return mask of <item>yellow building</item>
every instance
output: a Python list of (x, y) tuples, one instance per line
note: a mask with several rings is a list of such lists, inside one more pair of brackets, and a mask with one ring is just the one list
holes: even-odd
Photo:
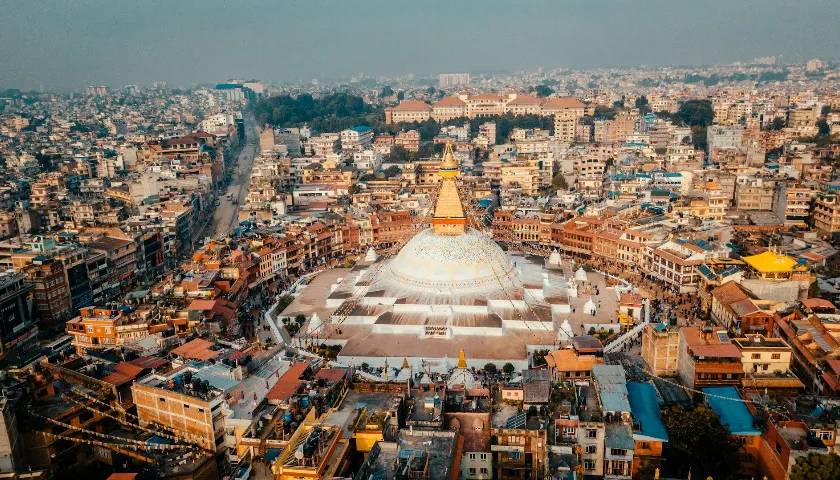
[(736, 338), (731, 340), (742, 353), (741, 360), (744, 372), (748, 374), (782, 374), (788, 372), (790, 368), (792, 349), (782, 338), (768, 338), (761, 335), (749, 335), (742, 338)]
[(312, 409), (290, 439), (287, 445), (272, 465), (272, 471), (276, 480), (286, 480), (331, 479), (340, 475), (349, 452), (349, 441), (343, 437), (341, 427), (323, 425), (315, 418), (315, 409)]
[(750, 266), (757, 276), (763, 279), (786, 279), (790, 278), (792, 273), (798, 268), (796, 260), (791, 257), (771, 250), (768, 250), (760, 254), (744, 257), (743, 260)]
[(352, 436), (355, 441), (356, 451), (363, 453), (369, 453), (375, 444), (380, 441), (384, 441), (384, 434), (390, 423), (392, 418), (391, 412), (383, 411), (369, 411), (363, 408), (359, 412), (354, 422), (352, 430), (353, 432)]

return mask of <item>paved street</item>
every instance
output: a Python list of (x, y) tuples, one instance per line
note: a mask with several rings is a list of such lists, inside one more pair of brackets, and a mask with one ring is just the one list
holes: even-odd
[[(245, 118), (245, 143), (236, 161), (232, 180), (226, 191), (219, 199), (219, 204), (215, 210), (212, 221), (213, 227), (213, 239), (228, 233), (237, 225), (238, 213), (240, 206), (243, 202), (247, 193), (255, 157), (259, 149), (258, 133), (256, 127), (256, 122), (252, 115), (247, 114)], [(233, 193), (231, 201), (227, 197), (227, 193)]]

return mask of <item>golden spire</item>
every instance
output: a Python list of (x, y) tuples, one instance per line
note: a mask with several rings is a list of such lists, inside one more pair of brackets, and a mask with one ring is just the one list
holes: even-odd
[(409, 369), (410, 367), (410, 365), (407, 359), (407, 357), (404, 357), (404, 359), (402, 367), (404, 369)]
[(466, 219), (460, 197), (454, 180), (459, 174), (459, 165), (453, 154), (451, 144), (447, 143), (439, 172), (441, 179), (441, 184), (434, 210), (432, 225), (434, 233), (444, 235), (459, 235), (465, 233)]
[(459, 350), (458, 359), (458, 368), (461, 369), (466, 369), (467, 367), (466, 359), (464, 349), (463, 351), (463, 348)]
[(442, 178), (453, 178), (458, 176), (459, 172), (459, 165), (457, 160), (454, 156), (451, 143), (446, 142), (445, 149), (439, 173)]

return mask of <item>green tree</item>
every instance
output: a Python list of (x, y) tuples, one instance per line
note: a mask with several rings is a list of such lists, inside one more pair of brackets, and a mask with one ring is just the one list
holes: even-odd
[(663, 414), (663, 420), (666, 426), (669, 438), (666, 454), (671, 475), (686, 475), (690, 469), (694, 478), (705, 478), (711, 475), (717, 480), (723, 480), (734, 478), (737, 472), (738, 464), (737, 454), (739, 446), (730, 436), (728, 431), (721, 424), (715, 412), (706, 407), (687, 409), (679, 406), (666, 409)]
[(543, 366), (547, 364), (545, 358), (548, 354), (550, 350), (544, 349), (534, 351), (532, 358), (533, 358), (533, 367)]
[(818, 130), (818, 136), (823, 137), (830, 135), (830, 127), (827, 122), (826, 118), (820, 118), (816, 123)]
[(393, 89), (389, 86), (384, 86), (381, 91), (379, 96), (382, 98), (390, 97), (390, 96), (394, 95), (394, 93)]
[(610, 120), (615, 118), (616, 112), (615, 108), (610, 107), (601, 105), (595, 106), (594, 114), (594, 118), (600, 120)]
[(534, 90), (537, 96), (540, 97), (547, 97), (554, 93), (553, 89), (546, 85), (537, 85)]
[(685, 125), (690, 126), (700, 126), (705, 127), (712, 124), (714, 116), (712, 105), (710, 100), (688, 100), (680, 105), (678, 111), (675, 115), (676, 119)]
[(775, 117), (768, 125), (768, 130), (782, 130), (786, 125), (785, 119), (781, 117)]
[(557, 173), (552, 179), (552, 188), (556, 190), (568, 190), (568, 185), (565, 178), (562, 173)]
[(387, 168), (383, 171), (383, 173), (385, 178), (390, 178), (401, 175), (402, 171), (399, 167), (395, 166), (391, 166)]
[(650, 112), (649, 100), (643, 95), (635, 99), (635, 107), (639, 110), (642, 115), (644, 115)]
[(513, 373), (515, 370), (515, 368), (512, 363), (508, 362), (503, 365), (502, 370), (505, 374), (509, 375)]
[(402, 101), (404, 99), (405, 95), (404, 91), (400, 90), (401, 91), (397, 92), (396, 97), (398, 101)]
[(828, 454), (813, 453), (809, 453), (807, 457), (800, 457), (793, 466), (790, 473), (790, 480), (835, 480), (840, 478), (840, 456), (832, 453)]
[(498, 369), (494, 363), (487, 363), (484, 367), (484, 371), (488, 374), (493, 374), (497, 373)]

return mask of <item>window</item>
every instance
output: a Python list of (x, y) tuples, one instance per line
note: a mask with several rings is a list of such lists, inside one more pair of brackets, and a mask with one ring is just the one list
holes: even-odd
[(818, 434), (819, 438), (823, 440), (831, 440), (833, 437), (833, 432), (829, 431), (823, 431)]
[(162, 397), (159, 397), (159, 401), (163, 403), (167, 402), (166, 401), (166, 399)]
[(616, 449), (614, 448), (610, 450), (611, 455), (616, 456), (626, 456), (627, 453), (626, 450), (622, 449)]
[(761, 358), (761, 354), (759, 353), (752, 353), (751, 355), (751, 359), (759, 359)]
[(597, 430), (595, 429), (587, 429), (587, 438), (593, 439), (591, 438), (597, 438)]
[(471, 467), (470, 469), (469, 467), (469, 474), (471, 475), (475, 475), (476, 473), (476, 468)]
[(596, 453), (597, 449), (596, 445), (586, 445), (585, 448), (585, 453), (589, 454), (593, 454)]
[(482, 474), (488, 474), (489, 472), (487, 468), (483, 467), (479, 469)]
[(650, 443), (648, 442), (640, 442), (640, 448), (643, 449), (647, 450), (650, 449)]
[(595, 464), (594, 460), (584, 459), (583, 463), (584, 467), (584, 469), (588, 471), (592, 471), (595, 470)]
[(777, 360), (781, 359), (781, 354), (779, 353), (774, 353), (771, 355), (771, 359), (773, 360)]
[(487, 454), (485, 453), (481, 453), (480, 455), (480, 459), (483, 460), (487, 460)]

